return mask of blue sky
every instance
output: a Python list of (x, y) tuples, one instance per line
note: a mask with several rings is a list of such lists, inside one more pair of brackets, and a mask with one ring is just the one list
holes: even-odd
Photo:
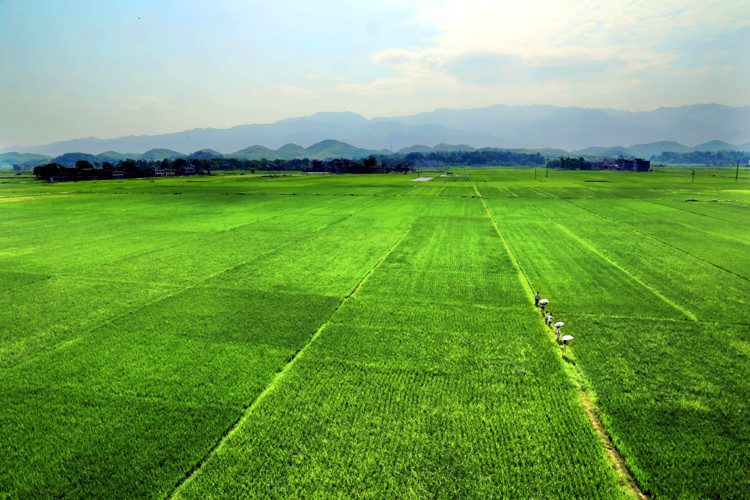
[(745, 1), (531, 0), (520, 2), (469, 0), (292, 1), (188, 0), (148, 1), (0, 0), (0, 147), (37, 144), (82, 137), (112, 137), (172, 132), (199, 127), (224, 128), (245, 123), (263, 123), (324, 111), (352, 111), (368, 117), (404, 115), (442, 108), (468, 108), (501, 104), (544, 104), (641, 110), (700, 103), (750, 105), (750, 8)]

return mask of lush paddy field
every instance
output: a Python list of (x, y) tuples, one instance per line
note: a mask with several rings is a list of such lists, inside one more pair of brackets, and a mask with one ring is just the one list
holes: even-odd
[[(718, 171), (692, 179), (689, 169), (645, 174), (605, 172), (537, 173), (527, 169), (483, 169), (465, 178), (439, 178), (417, 183), (402, 175), (265, 177), (242, 175), (207, 178), (116, 181), (48, 185), (7, 176), (0, 188), (0, 498), (151, 498), (632, 498), (635, 494), (612, 462), (589, 414), (597, 415), (641, 490), (651, 498), (746, 498), (750, 480), (750, 184)], [(564, 356), (533, 304), (532, 289), (550, 300), (549, 310), (574, 339)]]

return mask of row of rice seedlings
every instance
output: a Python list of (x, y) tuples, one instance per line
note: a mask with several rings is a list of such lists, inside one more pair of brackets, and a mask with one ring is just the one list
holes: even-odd
[[(741, 444), (748, 431), (745, 401), (750, 393), (738, 372), (747, 371), (746, 335), (740, 326), (693, 322), (688, 316), (673, 314), (678, 310), (696, 311), (696, 315), (725, 322), (744, 322), (743, 299), (747, 294), (747, 284), (728, 273), (627, 228), (630, 220), (614, 223), (622, 214), (587, 200), (586, 208), (608, 215), (610, 222), (564, 202), (550, 202), (538, 206), (549, 217), (547, 225), (553, 227), (557, 220), (579, 238), (559, 232), (555, 233), (554, 251), (539, 250), (549, 248), (549, 232), (541, 231), (539, 223), (501, 222), (502, 229), (527, 276), (534, 285), (557, 299), (547, 308), (565, 313), (566, 328), (577, 337), (573, 351), (598, 397), (605, 425), (644, 492), (656, 498), (742, 498), (750, 480), (748, 456)], [(618, 273), (648, 286), (633, 286), (616, 281)], [(670, 300), (674, 306), (672, 314), (664, 308)], [(597, 250), (588, 253), (581, 240)], [(711, 244), (698, 238), (696, 245)], [(660, 303), (662, 307), (654, 311), (654, 303)]]
[[(31, 345), (33, 332), (57, 350), (0, 373), (0, 393), (25, 395), (0, 411), (3, 428), (3, 454), (10, 458), (3, 466), (0, 489), (11, 498), (35, 498), (34, 486), (40, 497), (58, 496), (89, 498), (163, 498), (180, 478), (206, 453), (232, 423), (336, 309), (341, 298), (308, 294), (271, 293), (274, 277), (264, 276), (272, 283), (259, 292), (238, 288), (194, 287), (181, 292), (171, 287), (147, 287), (143, 279), (177, 282), (183, 287), (216, 270), (236, 265), (272, 249), (282, 256), (277, 263), (295, 271), (301, 263), (294, 261), (296, 245), (331, 222), (334, 217), (317, 214), (318, 224), (308, 224), (309, 231), (276, 231), (278, 238), (245, 227), (194, 238), (194, 244), (90, 269), (80, 270), (118, 282), (58, 278), (14, 288), (20, 293), (7, 299), (19, 302), (18, 314), (7, 319), (21, 326), (18, 341)], [(46, 413), (43, 403), (51, 394), (64, 396), (64, 412)], [(343, 240), (351, 231), (330, 235), (309, 248), (312, 255), (332, 249), (325, 243), (332, 236)], [(33, 448), (25, 447), (28, 425), (33, 425)], [(29, 309), (36, 295), (51, 299)], [(293, 212), (279, 223), (287, 227), (294, 222)], [(87, 336), (61, 345), (84, 331)], [(77, 324), (81, 318), (99, 322)], [(60, 455), (57, 443), (66, 443)], [(143, 413), (131, 418), (134, 408)], [(334, 222), (350, 217), (342, 213)], [(57, 334), (60, 327), (71, 335)]]
[(526, 277), (532, 285), (544, 292), (545, 296), (554, 297), (554, 301), (548, 308), (554, 314), (599, 314), (621, 316), (630, 316), (636, 303), (639, 316), (686, 319), (684, 312), (657, 296), (643, 283), (609, 263), (593, 250), (582, 245), (580, 241), (558, 228), (553, 239), (548, 233), (549, 222), (513, 222), (500, 223), (501, 228)]
[[(700, 202), (692, 202), (685, 200), (658, 200), (658, 204), (678, 210), (682, 213), (702, 215), (708, 218), (708, 221), (717, 220), (727, 222), (737, 228), (742, 229), (742, 225), (737, 223), (747, 216), (748, 209), (746, 205), (746, 201), (742, 200), (732, 203)], [(719, 193), (723, 195), (728, 193)], [(732, 194), (736, 194), (735, 190)]]
[(431, 184), (429, 180), (424, 182), (412, 182), (413, 186), (407, 190), (400, 193), (401, 196), (408, 196), (427, 197), (440, 196), (446, 186), (443, 184)]
[[(633, 231), (609, 225), (594, 225), (582, 221), (568, 224), (570, 230), (610, 259), (627, 270), (628, 274), (633, 276), (666, 298), (703, 320), (716, 321), (727, 320), (731, 321), (750, 322), (750, 312), (746, 298), (749, 288), (747, 279), (735, 275), (656, 240), (646, 238)], [(706, 245), (708, 242), (698, 241), (696, 245)], [(737, 254), (738, 259), (744, 258)]]
[[(108, 276), (112, 274), (136, 275), (145, 280), (165, 282), (195, 283), (269, 253), (282, 254), (278, 249), (283, 246), (291, 246), (347, 219), (350, 215), (343, 213), (332, 215), (300, 216), (300, 226), (297, 226), (294, 212), (281, 216), (268, 214), (265, 220), (260, 223), (249, 222), (245, 225), (228, 231), (222, 231), (195, 238), (182, 244), (145, 252), (139, 256), (91, 267), (86, 271), (98, 276)], [(253, 210), (254, 202), (250, 202), (247, 207), (248, 212)]]
[(4, 498), (16, 500), (60, 498), (75, 499), (107, 498), (112, 499), (161, 499), (168, 494), (172, 483), (194, 464), (239, 412), (236, 408), (209, 407), (159, 399), (94, 393), (83, 389), (62, 389), (52, 385), (32, 390), (0, 388), (3, 406), (0, 412), (0, 490)]
[[(705, 261), (750, 280), (750, 239), (746, 228), (736, 222), (732, 223), (686, 212), (678, 212), (674, 209), (649, 202), (634, 200), (608, 204), (604, 207), (586, 200), (582, 200), (574, 202), (625, 227), (631, 227), (639, 234), (656, 239)], [(727, 203), (722, 206), (732, 206)]]
[(440, 192), (439, 196), (444, 197), (455, 197), (472, 198), (478, 196), (472, 185), (462, 186), (450, 185), (446, 185), (442, 192)]
[[(175, 498), (235, 498), (242, 495), (259, 498), (381, 498), (547, 498), (552, 497), (621, 498), (617, 484), (575, 395), (544, 335), (538, 330), (536, 316), (526, 307), (495, 307), (468, 304), (448, 305), (434, 302), (430, 294), (401, 301), (401, 275), (387, 264), (391, 258), (398, 260), (424, 233), (411, 231), (355, 295), (343, 304), (319, 336), (272, 391), (254, 407), (193, 478), (178, 491)], [(433, 221), (434, 236), (426, 244), (450, 248), (457, 232), (446, 233), (437, 219)], [(484, 260), (480, 245), (466, 247), (466, 260)], [(421, 281), (426, 266), (416, 266), (410, 275)], [(485, 232), (481, 225), (469, 224), (463, 230)]]
[(375, 287), (389, 285), (399, 290), (405, 303), (421, 303), (424, 297), (429, 297), (428, 302), (441, 304), (474, 305), (481, 304), (489, 306), (516, 305), (525, 303), (528, 299), (521, 291), (514, 288), (518, 280), (517, 274), (513, 272), (495, 273), (480, 270), (468, 272), (449, 271), (438, 269), (422, 271), (415, 274), (407, 269), (392, 270), (388, 267), (389, 274), (379, 273), (370, 278), (373, 286), (362, 290), (362, 296), (368, 296)]
[(245, 264), (234, 268), (211, 280), (214, 286), (248, 288), (261, 290), (327, 294), (341, 298), (351, 293), (366, 274), (393, 245), (408, 228), (410, 220), (398, 217), (396, 224), (391, 227), (370, 224), (370, 218), (353, 215), (320, 231), (297, 240), (278, 251), (270, 252)]
[(652, 498), (745, 498), (750, 482), (750, 455), (745, 445), (750, 431), (750, 414), (747, 403), (750, 398), (750, 384), (744, 375), (750, 371), (750, 338), (745, 327), (725, 325), (718, 329), (712, 324), (611, 318), (575, 318), (577, 337), (586, 341), (576, 343), (575, 354), (594, 386), (604, 415), (607, 428), (645, 492)]
[[(325, 497), (367, 498), (384, 495), (402, 498), (552, 497), (569, 495), (585, 498), (620, 498), (614, 479), (562, 373), (555, 374), (555, 361), (538, 366), (533, 354), (522, 362), (513, 354), (485, 367), (465, 365), (458, 372), (453, 359), (440, 359), (439, 353), (423, 353), (433, 364), (409, 363), (399, 356), (374, 356), (367, 352), (339, 349), (335, 340), (326, 346), (315, 343), (278, 386), (248, 416), (195, 477), (178, 493), (177, 498), (201, 498), (208, 494), (218, 498), (231, 498), (241, 494), (262, 498), (278, 495), (286, 498)], [(360, 345), (374, 348), (388, 342), (380, 329), (365, 329), (341, 326), (340, 337), (357, 333)]]
[[(160, 302), (97, 329), (77, 342), (67, 344), (41, 357), (0, 373), (0, 393), (24, 395), (0, 412), (4, 432), (3, 449), (29, 451), (22, 443), (28, 438), (25, 426), (34, 425), (34, 441), (42, 444), (34, 451), (35, 461), (18, 460), (5, 464), (6, 477), (0, 483), (4, 487), (12, 477), (24, 477), (46, 488), (65, 488), (65, 483), (76, 482), (83, 498), (160, 498), (183, 474), (205, 454), (279, 371), (334, 311), (340, 300), (326, 297), (195, 289)], [(155, 464), (149, 456), (140, 456), (141, 439), (131, 442), (133, 432), (148, 435), (161, 463), (170, 462), (159, 474), (151, 475)], [(52, 394), (62, 395), (66, 411), (62, 414), (39, 411), (40, 401)], [(131, 412), (130, 400), (159, 403), (141, 408), (143, 416), (128, 424), (128, 432), (120, 432), (118, 426)], [(190, 416), (193, 408), (204, 417), (176, 433), (171, 426), (182, 426), (183, 417), (173, 424), (168, 421), (179, 408)], [(111, 481), (108, 475), (113, 463), (118, 463), (120, 482)], [(51, 441), (66, 443), (64, 456), (46, 455), (58, 449)], [(20, 494), (31, 487), (15, 485), (2, 490)], [(107, 411), (87, 416), (91, 408), (104, 407)], [(107, 446), (98, 446), (106, 438)], [(56, 464), (50, 470), (45, 463)]]
[(90, 330), (117, 316), (174, 292), (175, 288), (145, 283), (111, 283), (103, 281), (65, 277), (43, 276), (2, 292), (0, 296), (0, 370), (25, 362), (50, 350), (65, 342), (87, 335)]

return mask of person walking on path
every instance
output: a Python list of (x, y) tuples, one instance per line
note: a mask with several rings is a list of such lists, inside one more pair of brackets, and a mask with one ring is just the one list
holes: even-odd
[(561, 336), (560, 327), (558, 326), (556, 330), (556, 339), (559, 340), (560, 340)]
[(548, 326), (551, 327), (552, 327), (552, 322), (554, 318), (551, 314), (551, 312), (548, 312), (546, 321)]
[(539, 301), (541, 297), (539, 292), (537, 292), (534, 298), (535, 298), (535, 307), (538, 307), (539, 305)]

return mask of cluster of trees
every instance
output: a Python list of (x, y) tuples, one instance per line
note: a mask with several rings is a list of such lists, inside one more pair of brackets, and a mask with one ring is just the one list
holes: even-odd
[(377, 173), (406, 172), (412, 169), (411, 165), (401, 162), (395, 161), (391, 158), (385, 159), (379, 162), (377, 158), (372, 155), (359, 161), (346, 159), (339, 159), (322, 161), (318, 160), (313, 160), (309, 171), (316, 172), (345, 173)]
[(209, 175), (211, 171), (221, 170), (226, 171), (295, 171), (345, 173), (372, 173), (403, 172), (411, 170), (411, 166), (388, 157), (379, 161), (374, 155), (359, 161), (342, 159), (324, 161), (307, 159), (273, 160), (249, 160), (234, 158), (180, 158), (173, 160), (135, 160), (129, 159), (114, 163), (106, 162), (94, 164), (87, 160), (78, 160), (74, 167), (67, 167), (59, 163), (51, 163), (35, 167), (33, 171), (37, 179), (51, 181), (67, 181), (174, 176)]
[(662, 152), (660, 155), (652, 157), (652, 161), (661, 163), (680, 164), (700, 164), (722, 166), (736, 165), (738, 161), (741, 163), (747, 164), (750, 159), (750, 153), (739, 151), (720, 151), (716, 152), (702, 151), (695, 151), (693, 152), (680, 153), (674, 152)]
[(596, 160), (587, 160), (582, 157), (561, 157), (558, 159), (552, 159), (547, 162), (548, 168), (567, 170), (622, 170), (644, 172), (650, 171), (650, 161), (638, 158), (630, 159), (623, 158), (615, 159), (607, 158)]
[(562, 157), (558, 159), (552, 159), (547, 162), (547, 166), (550, 168), (566, 170), (591, 170), (591, 164), (582, 157), (578, 158), (572, 157)]
[(208, 173), (202, 170), (197, 170), (187, 160), (179, 159), (172, 162), (168, 160), (158, 161), (149, 161), (129, 159), (115, 163), (105, 162), (95, 165), (86, 160), (78, 160), (74, 167), (67, 167), (59, 163), (51, 163), (34, 167), (33, 172), (37, 179), (58, 182), (63, 181), (96, 180), (123, 178), (137, 178), (161, 176), (180, 176), (202, 174)]
[(483, 165), (516, 166), (541, 166), (545, 164), (545, 160), (543, 156), (538, 153), (519, 153), (508, 150), (504, 150), (488, 149), (489, 150), (467, 151), (444, 151), (425, 153), (415, 152), (407, 154), (403, 159), (408, 163), (416, 164), (420, 162), (441, 163), (448, 165), (455, 165), (472, 166)]
[[(264, 160), (231, 158), (222, 159), (218, 158), (198, 160), (196, 166), (205, 169), (234, 171), (238, 170), (253, 171), (291, 171), (345, 173), (384, 173), (394, 171), (410, 171), (411, 166), (396, 158), (391, 157), (371, 156), (360, 160), (343, 159), (323, 160), (317, 160), (305, 158)], [(190, 160), (193, 164), (197, 160)]]
[(415, 164), (426, 166), (430, 164), (475, 166), (480, 165), (525, 166), (543, 166), (546, 160), (538, 153), (532, 154), (493, 149), (473, 151), (450, 151), (423, 153), (416, 152), (408, 154), (404, 157), (398, 155), (388, 156), (382, 155), (370, 156), (361, 160), (338, 159), (321, 161), (304, 158), (267, 160), (232, 158), (186, 158), (155, 160), (137, 160), (129, 159), (118, 162), (93, 162), (86, 159), (80, 159), (75, 163), (75, 167), (67, 167), (59, 163), (51, 163), (35, 167), (34, 174), (39, 179), (60, 181), (67, 180), (84, 180), (165, 176), (201, 175), (219, 170), (228, 171), (292, 171), (346, 173), (372, 173), (405, 172), (413, 169)]

